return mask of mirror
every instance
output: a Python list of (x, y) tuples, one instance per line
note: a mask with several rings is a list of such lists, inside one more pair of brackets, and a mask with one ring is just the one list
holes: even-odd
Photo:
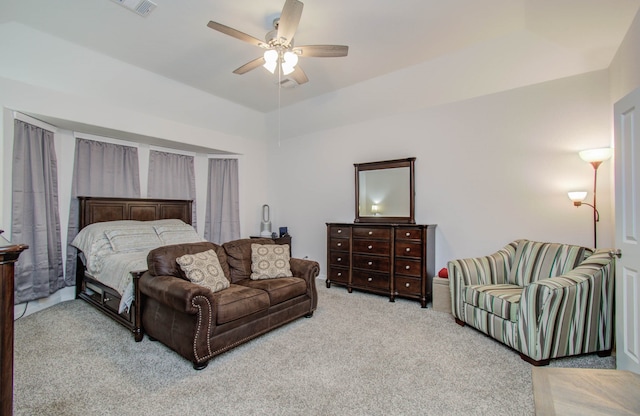
[(414, 167), (416, 158), (408, 158), (395, 160), (355, 164), (355, 199), (356, 217), (354, 222), (415, 223), (415, 202)]

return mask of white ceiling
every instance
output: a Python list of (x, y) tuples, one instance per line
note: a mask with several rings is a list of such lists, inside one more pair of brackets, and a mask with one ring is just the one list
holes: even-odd
[[(579, 55), (587, 71), (607, 68), (639, 7), (639, 0), (304, 0), (304, 9), (295, 39), (296, 45), (317, 44), (343, 44), (349, 46), (349, 56), (344, 58), (301, 58), (300, 63), (311, 81), (293, 89), (283, 89), (280, 98), (283, 107), (393, 72), (461, 52), (482, 42), (529, 33), (542, 42), (555, 44), (573, 59)], [(285, 0), (154, 0), (158, 6), (148, 17), (142, 17), (109, 0), (1, 0), (0, 5), (0, 22), (15, 21), (182, 83), (262, 112), (273, 111), (278, 105), (275, 95), (277, 77), (260, 67), (244, 75), (232, 74), (234, 69), (261, 55), (262, 49), (209, 29), (206, 25), (209, 20), (214, 20), (261, 39), (272, 27), (272, 20), (279, 15)], [(550, 66), (564, 64), (557, 59), (544, 64)]]

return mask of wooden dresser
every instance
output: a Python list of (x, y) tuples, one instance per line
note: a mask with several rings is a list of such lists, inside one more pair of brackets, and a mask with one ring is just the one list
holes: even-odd
[(0, 351), (0, 415), (3, 416), (13, 415), (13, 367), (14, 343), (14, 264), (18, 259), (19, 255), (29, 246), (21, 244), (12, 244), (5, 239), (0, 234)]
[(434, 272), (435, 242), (435, 225), (361, 223), (327, 223), (327, 279), (326, 284), (329, 289), (332, 283), (346, 287), (349, 292), (355, 289), (386, 295), (393, 302), (397, 296), (419, 300), (423, 309), (431, 297)]

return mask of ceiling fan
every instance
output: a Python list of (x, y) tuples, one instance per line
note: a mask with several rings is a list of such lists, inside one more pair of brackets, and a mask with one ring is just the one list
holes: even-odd
[(294, 36), (302, 14), (303, 2), (296, 0), (286, 0), (279, 18), (274, 20), (274, 29), (266, 34), (264, 41), (222, 24), (210, 20), (207, 26), (212, 29), (259, 47), (265, 49), (264, 55), (237, 68), (233, 73), (238, 74), (244, 74), (260, 66), (264, 67), (272, 73), (277, 70), (284, 75), (290, 75), (299, 85), (308, 82), (308, 77), (301, 68), (297, 65), (298, 57), (342, 57), (348, 55), (348, 46), (338, 45), (316, 45), (294, 46)]

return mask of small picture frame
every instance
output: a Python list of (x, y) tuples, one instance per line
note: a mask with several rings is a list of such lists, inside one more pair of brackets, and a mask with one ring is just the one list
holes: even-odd
[(280, 237), (282, 237), (288, 235), (288, 227), (279, 227), (279, 233)]

